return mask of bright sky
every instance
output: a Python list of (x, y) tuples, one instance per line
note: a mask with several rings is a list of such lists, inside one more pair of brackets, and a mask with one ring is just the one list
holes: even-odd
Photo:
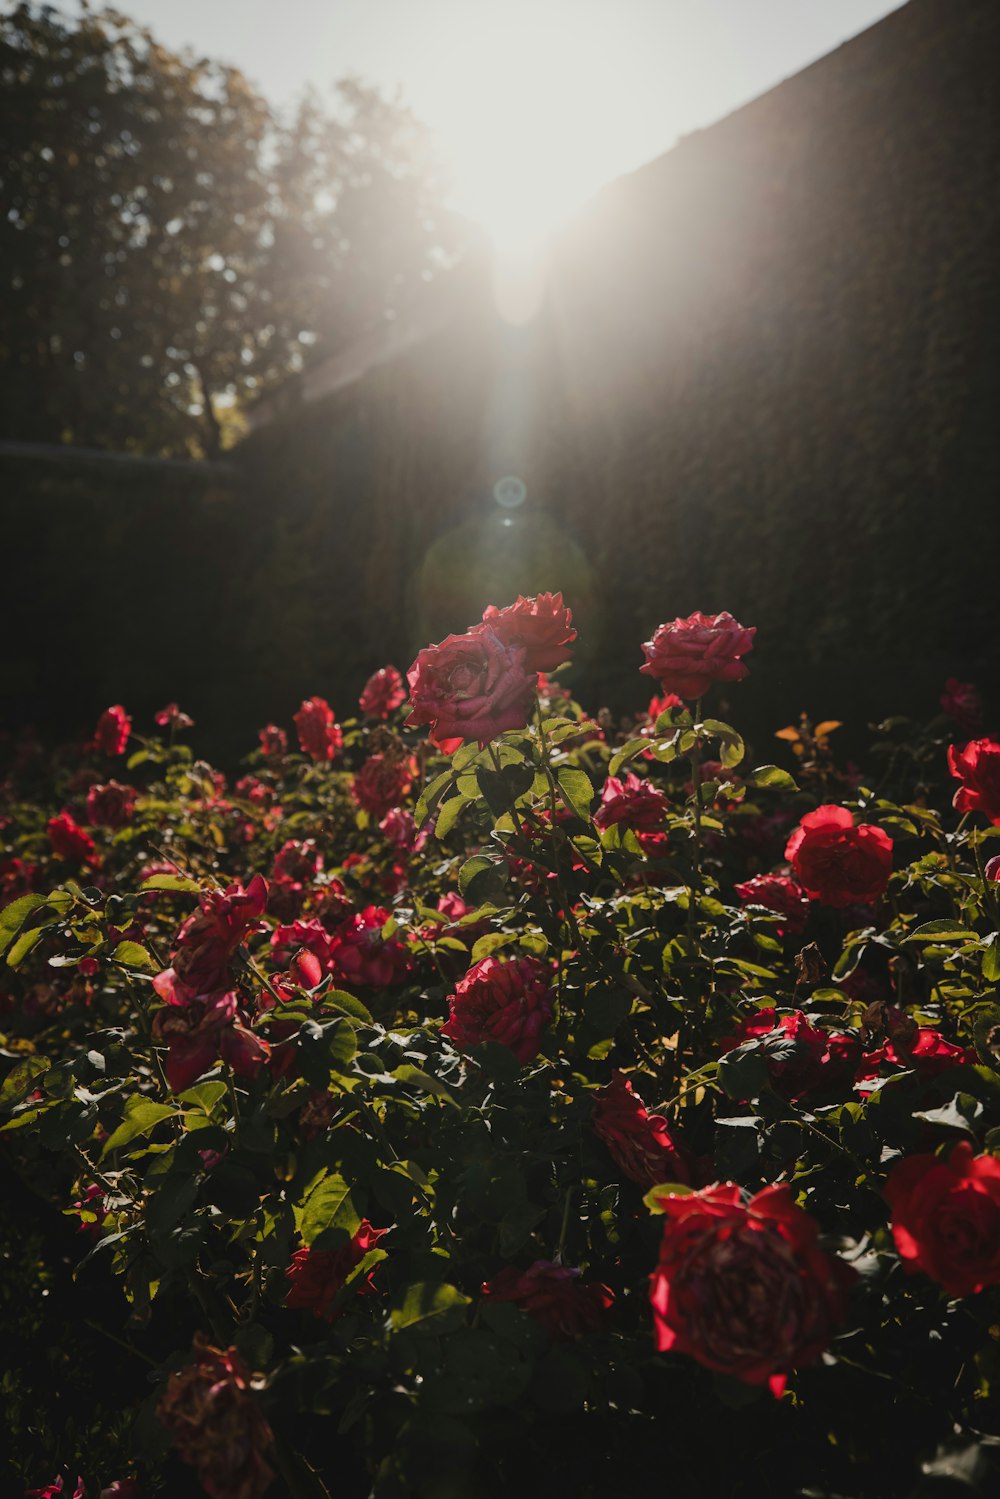
[(274, 103), (289, 102), (308, 81), (322, 88), (352, 72), (390, 91), (396, 89), (435, 133), (452, 176), (454, 206), (483, 224), (501, 244), (517, 244), (543, 235), (605, 182), (670, 148), (679, 136), (711, 123), (897, 8), (897, 0), (489, 0), (120, 0), (120, 6), (175, 48), (184, 44), (239, 67)]

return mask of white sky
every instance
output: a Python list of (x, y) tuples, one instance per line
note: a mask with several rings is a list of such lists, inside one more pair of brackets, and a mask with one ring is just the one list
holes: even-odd
[(608, 180), (665, 151), (682, 135), (718, 119), (897, 8), (897, 0), (487, 0), (120, 0), (120, 9), (149, 25), (164, 42), (236, 64), (274, 103), (290, 102), (307, 81), (322, 89), (351, 72), (401, 96), (434, 131), (452, 175), (454, 206), (483, 223), (501, 242), (541, 234)]

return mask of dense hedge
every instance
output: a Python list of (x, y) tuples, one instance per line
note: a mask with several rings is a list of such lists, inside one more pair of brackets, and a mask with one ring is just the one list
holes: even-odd
[[(784, 729), (785, 767), (754, 764), (736, 728), (705, 714), (700, 697), (714, 680), (742, 698), (753, 633), (725, 616), (665, 625), (643, 649), (662, 696), (627, 724), (595, 723), (540, 669), (577, 649), (561, 600), (538, 599), (419, 654), (409, 705), (432, 739), (404, 727), (403, 685), (391, 668), (367, 684), (358, 717), (339, 723), (320, 696), (302, 702), (290, 733), (270, 724), (235, 785), (187, 750), (188, 716), (168, 704), (151, 734), (114, 704), (87, 741), (47, 759), (29, 739), (8, 747), (0, 914), (3, 1152), (16, 1176), (6, 1330), (21, 1346), (7, 1381), (8, 1488), (64, 1481), (111, 1494), (486, 1499), (520, 1489), (613, 1499), (663, 1487), (680, 1496), (781, 1494), (859, 1499), (990, 1493), (995, 1474), (1000, 1279), (999, 743), (984, 736), (976, 693), (953, 685), (933, 723), (887, 722), (867, 770), (838, 763), (834, 723)], [(77, 1317), (87, 1332), (76, 1353), (45, 1346)], [(76, 1303), (65, 1260), (82, 1261)]]

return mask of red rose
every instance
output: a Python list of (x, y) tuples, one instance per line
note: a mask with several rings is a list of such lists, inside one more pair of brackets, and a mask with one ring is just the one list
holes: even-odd
[[(50, 1484), (44, 1488), (25, 1491), (24, 1499), (65, 1499), (62, 1476), (60, 1475)], [(72, 1499), (84, 1499), (86, 1491), (82, 1477), (78, 1476), (73, 1493)]]
[(686, 1195), (666, 1195), (660, 1200), (666, 1219), (658, 1266), (650, 1280), (657, 1349), (689, 1354), (706, 1367), (753, 1385), (768, 1384), (776, 1395), (783, 1389), (787, 1372), (818, 1359), (846, 1312), (846, 1291), (855, 1273), (842, 1261), (818, 1248), (818, 1225), (796, 1204), (788, 1185), (765, 1187), (744, 1206), (739, 1186), (729, 1182)]
[(220, 1060), (228, 1064), (237, 1076), (254, 1077), (270, 1056), (269, 1044), (244, 1026), (239, 1018), (237, 996), (233, 991), (206, 999), (194, 999), (185, 1004), (167, 1003), (154, 1017), (152, 1031), (157, 1040), (166, 1042), (168, 1048), (164, 1068), (168, 1084), (174, 1093), (181, 1093)]
[(813, 1090), (821, 1080), (824, 1063), (828, 1060), (827, 1035), (811, 1024), (803, 1012), (796, 1011), (778, 1016), (773, 1008), (766, 1008), (741, 1021), (736, 1032), (722, 1041), (721, 1048), (724, 1055), (749, 1041), (760, 1041), (763, 1059), (774, 1088), (784, 1096), (794, 1100)]
[(948, 763), (951, 774), (962, 782), (953, 799), (953, 805), (961, 813), (981, 811), (993, 825), (1000, 825), (1000, 742), (984, 738), (968, 742), (961, 751), (951, 744), (948, 749)]
[(985, 880), (993, 882), (1000, 882), (1000, 855), (996, 855), (986, 862), (984, 869), (984, 874)]
[(687, 1184), (690, 1180), (688, 1168), (671, 1137), (666, 1119), (658, 1114), (650, 1115), (629, 1081), (620, 1070), (615, 1070), (611, 1082), (596, 1093), (593, 1123), (595, 1132), (606, 1145), (616, 1163), (632, 1181), (645, 1188), (664, 1182)]
[(411, 789), (413, 772), (411, 762), (390, 758), (382, 754), (374, 754), (367, 759), (352, 780), (351, 793), (358, 806), (377, 818), (382, 818), (402, 801)]
[[(930, 1028), (918, 1027), (911, 1044), (906, 1044), (903, 1030), (881, 1047), (864, 1054), (856, 1074), (856, 1081), (860, 1084), (881, 1076), (883, 1067), (914, 1070), (920, 1083), (925, 1083), (956, 1066), (975, 1061), (975, 1054), (960, 1046), (947, 1042), (939, 1032)], [(862, 1086), (858, 1090), (863, 1093), (873, 1091)]]
[(947, 1160), (926, 1153), (901, 1160), (891, 1171), (884, 1190), (892, 1211), (891, 1227), (896, 1247), (907, 1271), (923, 1271), (954, 1297), (969, 1296), (1000, 1282), (1000, 1159), (986, 1154), (976, 1156), (967, 1140), (956, 1143)]
[(255, 875), (245, 890), (239, 882), (234, 882), (223, 891), (204, 892), (199, 899), (199, 910), (184, 922), (178, 933), (171, 967), (158, 974), (152, 983), (156, 993), (169, 1004), (184, 1005), (192, 998), (223, 990), (228, 986), (228, 962), (249, 930), (258, 928), (267, 905), (269, 887), (261, 875)]
[(369, 717), (385, 719), (405, 701), (406, 694), (401, 675), (395, 667), (389, 666), (378, 670), (367, 681), (360, 696), (359, 705), (363, 713)]
[(328, 703), (318, 696), (303, 701), (293, 720), (296, 725), (301, 751), (317, 761), (331, 761), (339, 754), (343, 740), (342, 732)]
[(131, 730), (131, 720), (122, 705), (113, 705), (104, 711), (98, 720), (95, 730), (94, 747), (102, 753), (110, 756), (124, 753)]
[[(332, 1301), (345, 1284), (349, 1274), (389, 1230), (374, 1229), (368, 1220), (363, 1220), (350, 1242), (335, 1251), (319, 1250), (306, 1246), (297, 1251), (285, 1272), (289, 1287), (284, 1303), (286, 1307), (309, 1310), (318, 1317), (334, 1322), (339, 1314), (331, 1310)], [(359, 1294), (368, 1294), (374, 1291), (374, 1268), (354, 1283)]]
[(578, 1338), (586, 1334), (600, 1331), (615, 1296), (604, 1284), (580, 1282), (580, 1269), (563, 1266), (544, 1260), (537, 1260), (526, 1271), (510, 1266), (504, 1268), (489, 1282), (483, 1283), (482, 1292), (485, 1298), (512, 1303), (537, 1319), (545, 1328), (552, 1341), (564, 1341)]
[(94, 840), (75, 821), (70, 814), (64, 812), (50, 819), (47, 825), (48, 834), (53, 853), (59, 858), (76, 863), (85, 862), (91, 864), (97, 863)]
[(348, 984), (383, 989), (402, 981), (410, 966), (410, 956), (404, 944), (395, 937), (383, 938), (382, 930), (390, 918), (390, 911), (374, 906), (369, 906), (350, 918), (333, 938), (330, 947), (330, 962), (337, 977)]
[(175, 732), (194, 727), (194, 722), (190, 716), (181, 710), (176, 702), (172, 702), (156, 712), (154, 720), (158, 726), (168, 728)]
[(796, 877), (808, 896), (830, 906), (841, 908), (857, 903), (871, 904), (884, 893), (892, 869), (892, 841), (883, 830), (871, 825), (855, 825), (852, 814), (845, 808), (829, 803), (804, 816), (789, 840), (784, 853)]
[(784, 919), (778, 930), (780, 934), (800, 934), (806, 926), (809, 913), (809, 901), (798, 884), (788, 876), (772, 875), (758, 875), (748, 881), (735, 885), (735, 892), (744, 904), (761, 906), (767, 910), (781, 915)]
[(427, 829), (422, 829), (418, 835), (412, 812), (398, 807), (393, 807), (379, 820), (379, 828), (390, 844), (399, 849), (408, 851), (412, 849), (418, 850), (423, 847), (427, 839)]
[(432, 737), (438, 742), (450, 738), (475, 739), (484, 745), (503, 731), (522, 728), (528, 723), (534, 698), (537, 677), (526, 666), (524, 648), (506, 645), (490, 627), (482, 626), (464, 635), (452, 635), (420, 652), (408, 673), (412, 708), (407, 722), (408, 726), (432, 725)]
[(459, 982), (449, 1000), (451, 1016), (441, 1031), (460, 1049), (490, 1041), (509, 1046), (523, 1066), (539, 1052), (541, 1033), (552, 1014), (551, 993), (546, 966), (531, 955), (506, 961), (490, 956), (472, 966)]
[(533, 672), (551, 672), (565, 662), (568, 654), (567, 648), (578, 636), (572, 625), (572, 611), (563, 605), (562, 593), (545, 593), (532, 598), (519, 597), (515, 603), (502, 609), (490, 604), (484, 612), (483, 620), (506, 646), (524, 648), (526, 669)]
[(594, 816), (594, 824), (601, 829), (620, 823), (638, 832), (653, 832), (660, 828), (666, 816), (668, 808), (666, 796), (649, 782), (641, 779), (632, 772), (626, 772), (623, 778), (608, 777), (602, 789), (601, 804)]
[(269, 758), (279, 758), (287, 754), (288, 742), (286, 732), (278, 726), (270, 724), (259, 730), (259, 737), (262, 753)]
[(756, 627), (743, 627), (727, 612), (709, 616), (696, 612), (685, 619), (680, 618), (658, 627), (651, 641), (644, 643), (642, 649), (647, 659), (640, 671), (660, 681), (664, 690), (689, 700), (700, 698), (712, 683), (741, 681), (748, 675), (748, 668), (738, 660), (752, 649)]
[(135, 788), (120, 784), (113, 780), (106, 784), (92, 786), (88, 792), (86, 805), (88, 822), (93, 826), (105, 826), (115, 830), (124, 826), (131, 820), (138, 794)]
[(210, 1345), (201, 1333), (194, 1336), (195, 1361), (170, 1377), (156, 1414), (169, 1433), (179, 1457), (194, 1467), (204, 1490), (213, 1499), (262, 1499), (275, 1476), (265, 1457), (273, 1443), (272, 1431), (253, 1394), (250, 1375), (234, 1347), (224, 1352)]
[(940, 698), (940, 704), (945, 713), (952, 718), (960, 732), (968, 737), (981, 728), (983, 719), (982, 699), (976, 686), (951, 677), (946, 680), (945, 689)]

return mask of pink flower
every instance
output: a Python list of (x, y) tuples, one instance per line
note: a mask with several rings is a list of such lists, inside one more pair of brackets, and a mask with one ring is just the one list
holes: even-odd
[(778, 930), (780, 934), (801, 934), (807, 923), (810, 906), (808, 899), (799, 885), (788, 876), (776, 875), (758, 875), (734, 886), (735, 892), (744, 904), (760, 906), (785, 918)]
[(523, 1066), (538, 1054), (541, 1034), (552, 1014), (551, 992), (547, 969), (538, 959), (529, 956), (503, 961), (490, 955), (471, 967), (450, 996), (450, 1017), (441, 1032), (461, 1050), (489, 1041), (508, 1046)]
[(506, 645), (490, 627), (480, 626), (464, 635), (452, 635), (420, 652), (408, 673), (412, 706), (407, 725), (430, 724), (433, 738), (439, 743), (450, 738), (475, 739), (484, 745), (505, 730), (523, 728), (529, 720), (535, 692), (536, 675), (527, 668), (523, 647)]
[(685, 618), (659, 626), (651, 640), (641, 646), (647, 659), (640, 671), (660, 681), (665, 692), (674, 693), (687, 700), (699, 699), (712, 683), (741, 681), (748, 675), (748, 668), (738, 659), (752, 650), (755, 627), (743, 627), (727, 612), (709, 616), (696, 612)]
[(194, 721), (190, 716), (181, 710), (176, 702), (171, 702), (156, 712), (154, 720), (158, 726), (169, 728), (175, 732), (185, 730), (194, 726)]
[(281, 758), (287, 753), (288, 745), (287, 735), (283, 729), (273, 724), (270, 724), (259, 730), (259, 737), (262, 753), (269, 758)]
[(533, 672), (551, 672), (567, 660), (569, 646), (578, 636), (572, 625), (572, 613), (563, 603), (562, 593), (544, 593), (532, 598), (518, 597), (517, 602), (502, 609), (489, 605), (482, 618), (505, 646), (523, 648), (526, 669)]
[(119, 829), (131, 821), (138, 793), (135, 788), (112, 781), (106, 784), (92, 786), (87, 793), (87, 820), (93, 826), (105, 826), (112, 829)]
[(131, 729), (131, 720), (122, 705), (113, 705), (104, 711), (98, 720), (95, 730), (94, 747), (102, 753), (110, 756), (123, 754), (126, 748)]
[(391, 917), (387, 910), (374, 906), (369, 906), (349, 919), (332, 940), (330, 952), (331, 965), (337, 977), (348, 984), (379, 989), (387, 988), (401, 981), (410, 968), (410, 956), (405, 946), (395, 937), (383, 938), (382, 930)]
[(254, 876), (246, 890), (236, 881), (223, 891), (204, 892), (199, 899), (199, 910), (185, 921), (178, 934), (172, 965), (153, 980), (153, 986), (159, 996), (169, 1004), (183, 1005), (196, 996), (214, 993), (227, 987), (229, 960), (248, 932), (258, 928), (267, 905), (268, 889), (266, 881), (259, 874)]
[(537, 1260), (524, 1271), (508, 1265), (482, 1287), (482, 1295), (488, 1299), (512, 1303), (538, 1320), (553, 1341), (569, 1341), (601, 1330), (614, 1299), (613, 1293), (604, 1284), (581, 1282), (581, 1269), (562, 1266), (546, 1260)]
[[(286, 1307), (304, 1309), (328, 1321), (334, 1321), (340, 1313), (332, 1309), (333, 1301), (346, 1282), (348, 1276), (389, 1230), (375, 1229), (366, 1218), (361, 1222), (351, 1241), (337, 1250), (320, 1250), (307, 1246), (296, 1251), (285, 1273), (290, 1285), (284, 1301)], [(373, 1279), (375, 1268), (354, 1282), (358, 1294), (369, 1294), (375, 1290)]]
[(239, 1018), (237, 996), (233, 991), (206, 999), (194, 999), (183, 1005), (169, 1003), (156, 1013), (152, 1028), (154, 1036), (167, 1044), (168, 1050), (164, 1068), (168, 1084), (174, 1093), (181, 1093), (220, 1060), (228, 1064), (237, 1076), (254, 1077), (269, 1058), (270, 1050), (268, 1043), (245, 1027)]
[(594, 1131), (607, 1146), (617, 1164), (631, 1180), (645, 1188), (664, 1182), (688, 1183), (690, 1179), (688, 1168), (671, 1136), (666, 1119), (662, 1116), (649, 1113), (630, 1082), (621, 1071), (616, 1069), (610, 1082), (595, 1094)]
[(405, 702), (406, 694), (401, 675), (395, 667), (387, 666), (376, 671), (367, 681), (360, 696), (359, 705), (363, 713), (368, 717), (385, 719)]
[(340, 753), (343, 740), (342, 732), (328, 703), (318, 696), (303, 701), (299, 710), (294, 716), (301, 750), (317, 762), (331, 761)]
[(654, 832), (660, 828), (667, 814), (668, 806), (666, 796), (649, 782), (629, 771), (622, 778), (608, 777), (602, 789), (601, 804), (594, 816), (595, 825), (603, 829), (619, 823), (638, 832)]
[(64, 812), (50, 819), (47, 825), (48, 834), (53, 853), (59, 858), (78, 864), (84, 862), (93, 865), (98, 862), (94, 841), (75, 821), (69, 813)]

